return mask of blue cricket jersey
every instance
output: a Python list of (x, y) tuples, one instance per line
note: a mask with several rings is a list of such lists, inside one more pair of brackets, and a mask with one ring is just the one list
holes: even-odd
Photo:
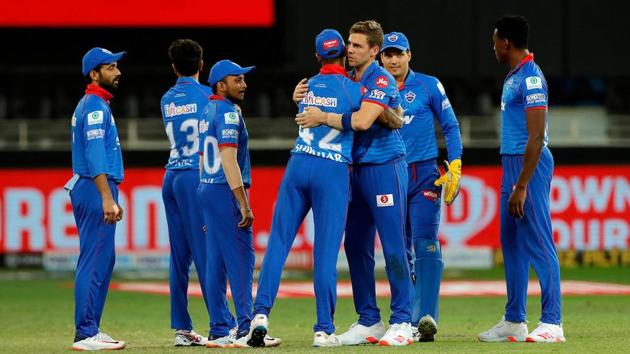
[(121, 148), (113, 115), (109, 106), (109, 102), (113, 96), (103, 88), (90, 84), (87, 88), (84, 95), (79, 102), (73, 114), (71, 123), (72, 139), (72, 171), (82, 177), (93, 178), (101, 174), (106, 174), (108, 179), (112, 179), (118, 183), (122, 182), (124, 175)]
[(219, 147), (228, 146), (237, 148), (237, 162), (240, 168), (242, 178), (245, 188), (249, 188), (251, 184), (251, 169), (248, 145), (248, 134), (243, 117), (237, 110), (234, 104), (228, 99), (214, 94), (205, 108), (199, 123), (199, 140), (202, 145), (202, 164), (200, 182), (211, 184), (228, 184), (222, 167)]
[(179, 77), (174, 86), (169, 89), (163, 96), (161, 100), (161, 110), (167, 136), (170, 143), (170, 156), (165, 168), (178, 170), (189, 169), (197, 169), (199, 165), (199, 156), (198, 121), (207, 103), (212, 92), (211, 88), (201, 84), (192, 77)]
[(526, 110), (537, 109), (545, 110), (545, 126), (544, 147), (548, 144), (547, 127), (548, 88), (546, 80), (540, 68), (534, 61), (534, 55), (530, 54), (523, 59), (522, 62), (509, 72), (504, 82), (501, 104), (502, 118), (502, 126), (500, 154), (511, 155), (520, 155), (524, 154), (528, 138), (528, 133), (525, 114)]
[[(405, 155), (405, 146), (398, 130), (392, 130), (378, 123), (374, 123), (366, 132), (356, 132), (353, 153), (353, 159), (355, 164), (379, 164), (394, 160)], [(389, 108), (396, 109), (400, 104), (400, 99), (399, 92), (393, 77), (375, 61), (365, 70), (360, 82), (367, 89), (362, 101), (378, 104), (386, 109)], [(356, 73), (353, 70), (352, 77)]]
[(438, 146), (434, 126), (434, 120), (437, 119), (445, 138), (449, 161), (461, 158), (463, 148), (461, 138), (458, 121), (442, 84), (437, 78), (409, 70), (403, 86), (399, 88), (401, 105), (404, 110), (404, 124), (400, 131), (406, 150), (406, 162), (411, 163), (438, 158)]
[[(340, 113), (353, 112), (360, 108), (362, 96), (362, 86), (352, 81), (343, 68), (337, 65), (327, 64), (322, 67), (319, 74), (311, 78), (308, 83), (309, 91), (299, 104), (299, 111), (303, 113), (304, 107), (315, 106), (325, 112)], [(299, 128), (299, 134), (291, 154), (307, 154), (325, 158), (335, 161), (352, 164), (353, 131), (340, 131), (330, 127), (324, 125), (314, 128)]]

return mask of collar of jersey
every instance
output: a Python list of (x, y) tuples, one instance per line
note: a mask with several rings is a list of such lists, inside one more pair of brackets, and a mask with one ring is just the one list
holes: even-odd
[(228, 98), (218, 95), (214, 95), (214, 94), (210, 96), (209, 95), (209, 100), (214, 100), (223, 101), (231, 105), (233, 105), (233, 104)]
[(410, 86), (413, 81), (415, 77), (415, 72), (409, 68), (407, 75), (402, 85), (398, 87), (399, 91), (402, 91), (406, 86)]
[(95, 95), (101, 98), (107, 102), (109, 103), (109, 102), (113, 97), (113, 95), (103, 88), (97, 85), (93, 84), (88, 84), (86, 89), (85, 92), (86, 95)]
[(534, 53), (530, 53), (522, 59), (522, 61), (513, 69), (509, 72), (506, 78), (511, 76), (517, 72), (519, 70), (527, 63), (534, 60)]
[(198, 83), (198, 81), (191, 77), (179, 77), (176, 82), (176, 85), (183, 84), (189, 84)]
[(339, 65), (335, 64), (324, 64), (320, 70), (320, 74), (325, 75), (330, 75), (335, 74), (342, 75), (349, 78), (349, 76), (345, 69)]

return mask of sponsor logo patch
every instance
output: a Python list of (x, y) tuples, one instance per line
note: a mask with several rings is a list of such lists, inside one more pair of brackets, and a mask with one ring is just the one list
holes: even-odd
[(164, 109), (165, 117), (172, 117), (184, 114), (189, 114), (196, 113), (197, 111), (197, 104), (195, 103), (177, 106), (173, 103), (166, 105), (164, 105)]
[(386, 76), (382, 75), (376, 78), (376, 86), (378, 86), (380, 88), (384, 88), (388, 86), (389, 84), (389, 82)]
[(530, 76), (532, 77), (528, 77), (525, 79), (527, 90), (538, 89), (542, 89), (542, 81), (540, 77), (536, 76)]
[(103, 138), (105, 133), (105, 130), (101, 129), (92, 129), (94, 130), (88, 130), (86, 133), (87, 141), (95, 139)]
[(222, 138), (225, 139), (238, 139), (239, 134), (238, 130), (234, 129), (223, 129), (222, 132)]
[(424, 190), (423, 192), (423, 196), (427, 199), (431, 201), (437, 201), (440, 196), (440, 194), (438, 192), (430, 190)]
[(363, 86), (361, 88), (361, 94), (364, 95), (365, 95), (366, 91), (367, 93), (367, 88)]
[(225, 124), (231, 124), (238, 125), (239, 123), (239, 115), (235, 112), (229, 112), (224, 114), (224, 118)]
[(392, 206), (394, 205), (394, 201), (393, 194), (385, 194), (383, 195), (377, 195), (376, 198), (377, 207), (387, 207)]
[(546, 95), (542, 93), (538, 93), (534, 94), (531, 94), (527, 96), (526, 97), (526, 102), (527, 104), (542, 103), (546, 103)]
[(324, 50), (328, 50), (333, 48), (337, 48), (339, 45), (339, 43), (337, 39), (331, 39), (333, 40), (326, 41), (322, 43), (323, 48)]
[(309, 91), (306, 96), (302, 99), (302, 103), (306, 105), (312, 105), (326, 107), (337, 107), (337, 97), (326, 97), (316, 96), (313, 91)]
[(98, 110), (100, 111), (94, 111), (87, 114), (87, 121), (88, 125), (92, 125), (101, 124), (103, 123), (103, 117), (104, 115), (102, 110)]
[(436, 85), (438, 89), (442, 95), (445, 95), (445, 89), (441, 82), (438, 81), (437, 85)]
[(441, 107), (442, 105), (442, 110), (444, 110), (450, 107), (451, 107), (451, 106), (450, 102), (448, 98), (445, 98), (442, 102)]
[(385, 92), (382, 91), (377, 89), (373, 89), (375, 90), (370, 91), (368, 98), (374, 98), (380, 100), (382, 100), (385, 96)]
[(405, 99), (406, 99), (408, 103), (412, 103), (415, 99), (416, 98), (416, 94), (414, 92), (410, 91), (408, 91), (405, 95)]

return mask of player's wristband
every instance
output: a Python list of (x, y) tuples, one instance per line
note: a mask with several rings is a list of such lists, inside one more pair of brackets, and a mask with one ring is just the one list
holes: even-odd
[(342, 126), (344, 131), (352, 131), (352, 112), (348, 112), (350, 113), (344, 113), (342, 116), (342, 121), (341, 119)]

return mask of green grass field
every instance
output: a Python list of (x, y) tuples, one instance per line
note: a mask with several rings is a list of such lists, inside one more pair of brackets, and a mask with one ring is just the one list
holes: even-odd
[[(315, 313), (313, 299), (279, 299), (270, 318), (271, 335), (281, 337), (284, 343), (280, 348), (257, 349), (240, 349), (284, 353), (329, 352), (345, 353), (393, 351), (397, 352), (486, 353), (561, 352), (630, 353), (630, 296), (566, 296), (563, 300), (563, 319), (567, 343), (561, 344), (500, 343), (494, 344), (476, 342), (477, 333), (495, 324), (502, 314), (504, 303), (503, 297), (447, 297), (442, 299), (439, 334), (436, 342), (416, 344), (402, 348), (383, 348), (371, 346), (347, 347), (320, 350), (310, 347)], [(60, 279), (14, 280), (0, 280), (0, 353), (32, 353), (67, 352), (70, 348), (74, 333), (72, 276)], [(169, 304), (167, 296), (136, 293), (110, 292), (101, 328), (116, 338), (128, 341), (127, 351), (137, 353), (183, 353), (207, 351), (234, 352), (238, 349), (171, 348), (172, 331), (169, 327)], [(562, 279), (600, 281), (630, 284), (630, 268), (609, 268), (605, 269), (575, 269), (563, 270)], [(336, 321), (339, 334), (356, 319), (351, 299), (339, 299)], [(200, 298), (191, 298), (190, 308), (197, 331), (203, 333), (207, 331), (207, 316)], [(503, 277), (500, 270), (478, 272), (449, 272), (446, 278), (467, 279), (494, 279)], [(540, 314), (540, 297), (530, 297), (528, 307), (530, 331), (534, 327)], [(388, 299), (382, 297), (379, 301), (386, 320), (388, 315)], [(2, 273), (5, 279), (12, 278), (10, 273)]]

